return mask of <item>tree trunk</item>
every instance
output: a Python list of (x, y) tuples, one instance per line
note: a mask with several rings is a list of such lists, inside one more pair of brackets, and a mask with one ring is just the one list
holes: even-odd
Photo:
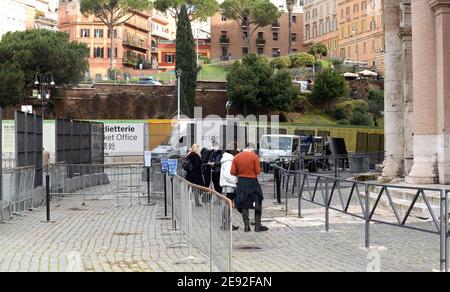
[(111, 18), (109, 22), (110, 40), (111, 44), (110, 45), (110, 51), (111, 49), (110, 56), (110, 61), (109, 78), (110, 80), (113, 79), (113, 74), (114, 50), (114, 32), (113, 27), (114, 29), (113, 17), (113, 13), (111, 13)]

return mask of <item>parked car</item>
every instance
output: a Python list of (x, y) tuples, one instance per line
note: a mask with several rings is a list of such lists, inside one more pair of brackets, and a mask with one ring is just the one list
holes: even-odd
[(139, 83), (137, 84), (146, 85), (162, 85), (162, 83), (158, 81), (156, 81), (151, 77), (140, 77), (139, 79)]

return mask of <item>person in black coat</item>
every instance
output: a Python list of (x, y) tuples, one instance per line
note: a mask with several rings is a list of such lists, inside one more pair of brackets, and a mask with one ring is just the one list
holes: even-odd
[[(186, 180), (193, 184), (201, 186), (205, 186), (202, 171), (202, 161), (200, 153), (200, 148), (198, 144), (194, 144), (190, 150), (188, 156), (186, 157), (187, 163), (188, 161), (189, 168), (186, 172)], [(199, 196), (198, 192), (194, 190), (196, 206), (201, 206), (199, 200)]]

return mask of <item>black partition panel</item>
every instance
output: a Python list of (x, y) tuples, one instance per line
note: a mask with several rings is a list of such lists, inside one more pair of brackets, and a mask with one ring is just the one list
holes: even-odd
[(71, 164), (104, 164), (104, 127), (103, 123), (62, 119), (56, 119), (56, 162)]
[(41, 116), (22, 112), (15, 112), (15, 127), (16, 143), (15, 147), (16, 167), (35, 166), (35, 187), (42, 186), (43, 184), (43, 162), (42, 158), (43, 150), (43, 120)]

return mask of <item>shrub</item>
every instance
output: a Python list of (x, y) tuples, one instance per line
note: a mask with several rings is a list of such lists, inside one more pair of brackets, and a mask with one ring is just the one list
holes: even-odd
[(337, 121), (337, 124), (340, 125), (348, 125), (351, 123), (346, 119), (341, 119)]
[(294, 68), (307, 67), (312, 67), (316, 60), (316, 59), (313, 55), (306, 53), (300, 53), (292, 55), (290, 57), (292, 65), (290, 65)]
[(361, 110), (357, 110), (352, 113), (352, 118), (351, 116), (350, 123), (353, 125), (357, 125), (368, 126), (372, 127), (374, 124), (372, 116), (367, 112), (359, 111)]
[(312, 91), (311, 98), (312, 103), (318, 105), (325, 105), (326, 110), (329, 114), (331, 111), (331, 104), (335, 102), (339, 98), (343, 96), (347, 96), (348, 92), (348, 85), (344, 77), (336, 73), (329, 69), (327, 69), (318, 75), (317, 77)]
[(349, 116), (347, 112), (346, 112), (344, 108), (340, 107), (335, 109), (334, 114), (335, 119), (340, 120), (349, 118)]
[(270, 61), (270, 65), (275, 68), (280, 69), (285, 69), (290, 68), (292, 63), (290, 57), (288, 56), (282, 56), (280, 57), (274, 58)]
[(363, 112), (367, 112), (368, 110), (368, 106), (366, 101), (364, 100), (341, 99), (340, 99), (336, 105), (335, 106), (334, 112), (335, 116), (336, 119), (340, 119), (344, 118), (346, 119), (350, 119), (352, 114), (355, 110), (358, 110)]
[(305, 112), (311, 110), (313, 107), (309, 100), (307, 96), (301, 95), (300, 95), (293, 101), (292, 106), (293, 110), (296, 112)]

